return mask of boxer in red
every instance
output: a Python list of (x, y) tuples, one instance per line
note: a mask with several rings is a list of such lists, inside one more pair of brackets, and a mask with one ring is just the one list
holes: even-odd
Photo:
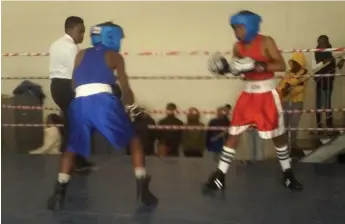
[(283, 171), (283, 185), (292, 190), (302, 190), (302, 184), (295, 178), (291, 168), (291, 159), (289, 153), (287, 138), (285, 131), (282, 105), (276, 88), (276, 84), (274, 80), (274, 72), (285, 72), (285, 63), (283, 58), (272, 37), (260, 35), (259, 31), (261, 20), (261, 16), (249, 11), (241, 11), (230, 18), (230, 23), (238, 40), (233, 49), (233, 59), (229, 62), (219, 53), (212, 56), (209, 61), (209, 70), (213, 73), (220, 75), (232, 74), (233, 75), (244, 75), (245, 80), (244, 89), (240, 95), (234, 108), (231, 126), (228, 131), (230, 135), (224, 144), (219, 163), (218, 168), (209, 178), (205, 185), (205, 189), (210, 190), (223, 190), (225, 187), (225, 176), (232, 161), (235, 157), (236, 149), (241, 134), (249, 127), (256, 127), (261, 138), (273, 140), (278, 158)]

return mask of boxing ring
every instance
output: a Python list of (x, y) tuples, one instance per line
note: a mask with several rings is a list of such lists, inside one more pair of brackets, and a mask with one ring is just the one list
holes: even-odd
[[(235, 162), (227, 175), (227, 188), (223, 194), (203, 195), (200, 187), (211, 171), (215, 170), (216, 164), (213, 160), (188, 158), (169, 158), (147, 157), (148, 172), (153, 175), (152, 190), (160, 200), (159, 206), (154, 210), (138, 209), (135, 196), (135, 181), (129, 157), (120, 154), (104, 155), (96, 155), (91, 158), (100, 168), (89, 175), (74, 175), (67, 194), (65, 211), (59, 212), (51, 212), (46, 209), (46, 201), (51, 193), (58, 169), (59, 156), (47, 155), (38, 156), (12, 153), (7, 153), (2, 150), (2, 221), (6, 224), (24, 224), (71, 223), (82, 224), (139, 223), (170, 224), (174, 223), (189, 224), (199, 223), (260, 224), (275, 223), (284, 224), (345, 223), (345, 170), (343, 165), (332, 163), (328, 164), (294, 163), (296, 174), (306, 188), (301, 192), (291, 192), (282, 186), (280, 180), (281, 171), (276, 160), (269, 160), (251, 165)], [(188, 80), (219, 79), (212, 76), (130, 76), (129, 79)], [(159, 130), (224, 130), (223, 127), (173, 126), (152, 125), (148, 128)], [(208, 56), (211, 52), (194, 51), (190, 52), (170, 51), (172, 52), (140, 52), (138, 56), (178, 56), (182, 54)], [(2, 104), (2, 110), (46, 110), (57, 111), (57, 108)], [(311, 113), (328, 111), (337, 112), (345, 112), (345, 108), (334, 108), (332, 109), (320, 109), (288, 110), (283, 113)], [(8, 123), (3, 119), (1, 128), (28, 128), (45, 127), (45, 124), (20, 124)], [(330, 49), (303, 49), (281, 50), (285, 53), (325, 51), (345, 51), (345, 48), (332, 48)], [(288, 128), (289, 131), (335, 131), (344, 132), (345, 128)], [(48, 56), (48, 53), (2, 53), (3, 57), (27, 56), (31, 57)], [(48, 79), (48, 77), (32, 76), (34, 77), (2, 77), (2, 81), (9, 80), (23, 80)], [(165, 110), (156, 109), (146, 111), (151, 114), (166, 114)], [(201, 110), (201, 115), (216, 114), (211, 110)], [(185, 115), (188, 111), (182, 110), (176, 114)], [(334, 76), (344, 76), (344, 74), (337, 74)], [(222, 52), (228, 55), (232, 52)], [(228, 79), (237, 79), (236, 76)]]

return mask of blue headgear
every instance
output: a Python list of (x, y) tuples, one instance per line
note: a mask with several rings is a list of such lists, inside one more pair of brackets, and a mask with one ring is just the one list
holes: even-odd
[(260, 21), (261, 23), (261, 17), (258, 15), (254, 13), (246, 12), (247, 13), (241, 12), (238, 13), (230, 17), (230, 25), (244, 25), (246, 31), (244, 39), (240, 41), (243, 41), (247, 43), (251, 41), (255, 38), (259, 31)]
[(100, 43), (118, 52), (120, 51), (121, 43), (121, 39), (125, 38), (124, 37), (123, 29), (119, 26), (114, 24), (105, 24), (103, 25), (101, 24), (91, 27), (91, 41), (93, 46)]

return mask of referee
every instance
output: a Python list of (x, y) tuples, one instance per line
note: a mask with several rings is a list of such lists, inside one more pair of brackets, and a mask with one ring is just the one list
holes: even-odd
[[(62, 110), (64, 119), (64, 126), (62, 135), (62, 142), (59, 150), (63, 152), (67, 149), (68, 133), (68, 128), (69, 124), (68, 119), (68, 107), (74, 97), (74, 91), (72, 87), (72, 77), (74, 66), (75, 57), (78, 52), (78, 44), (82, 43), (84, 37), (85, 29), (84, 22), (82, 18), (74, 16), (70, 16), (65, 21), (64, 30), (65, 28), (65, 35), (61, 37), (50, 46), (49, 53), (49, 77), (51, 80), (50, 88), (52, 97), (54, 101), (59, 107)], [(94, 167), (93, 163), (80, 156), (76, 156), (76, 171), (85, 171)]]

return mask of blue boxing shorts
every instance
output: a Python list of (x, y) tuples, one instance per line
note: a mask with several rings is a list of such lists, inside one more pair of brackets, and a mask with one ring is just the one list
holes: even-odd
[(100, 132), (116, 149), (121, 150), (127, 147), (134, 134), (134, 130), (129, 117), (121, 101), (110, 92), (91, 93), (91, 95), (85, 94), (78, 97), (78, 87), (76, 90), (76, 97), (72, 102), (69, 109), (69, 118), (70, 122), (68, 146), (67, 151), (82, 155), (86, 158), (90, 156), (90, 149), (92, 132), (96, 130)]

